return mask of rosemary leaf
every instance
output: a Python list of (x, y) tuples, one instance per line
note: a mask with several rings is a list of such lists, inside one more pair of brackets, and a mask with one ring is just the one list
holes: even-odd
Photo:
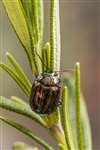
[(59, 0), (51, 0), (50, 15), (50, 52), (51, 50), (50, 57), (50, 67), (51, 71), (59, 71), (60, 69), (60, 61), (61, 53), (60, 34), (60, 28), (59, 13)]
[(3, 3), (6, 11), (10, 20), (11, 23), (20, 41), (22, 45), (23, 46), (28, 58), (31, 69), (34, 68), (33, 60), (32, 59), (32, 55), (30, 49), (31, 49), (30, 45), (31, 45), (30, 37), (27, 25), (25, 18), (23, 14), (23, 12), (21, 8), (19, 0), (13, 1), (12, 2), (8, 0), (2, 0)]
[(62, 105), (61, 109), (62, 107), (61, 115), (62, 123), (65, 135), (67, 145), (69, 150), (76, 150), (75, 139), (74, 134), (73, 136), (73, 131), (71, 123), (69, 111), (68, 104), (68, 90), (66, 86), (63, 88), (62, 97)]
[(22, 142), (15, 142), (12, 147), (12, 150), (38, 150), (37, 146), (36, 148), (35, 146), (34, 148), (29, 145), (26, 144)]
[(15, 59), (12, 54), (11, 54), (7, 52), (6, 55), (9, 60), (13, 66), (16, 71), (17, 74), (22, 78), (23, 78), (24, 82), (28, 87), (30, 89), (30, 91), (32, 86), (29, 80), (21, 67)]
[(50, 46), (49, 42), (47, 42), (42, 49), (42, 67), (43, 65), (42, 70), (45, 71), (50, 71)]
[(1, 63), (0, 62), (0, 67), (6, 71), (13, 79), (18, 85), (25, 94), (27, 96), (31, 95), (30, 94), (30, 88), (24, 83), (23, 78), (22, 78), (16, 73), (15, 72), (14, 70), (13, 70), (5, 64)]
[(43, 120), (39, 115), (32, 111), (28, 104), (26, 105), (19, 104), (15, 102), (4, 97), (0, 96), (0, 107), (7, 110), (20, 114), (25, 116), (31, 119), (36, 121), (37, 123), (41, 124), (41, 125), (46, 127), (46, 124), (44, 120), (43, 122)]
[(17, 103), (23, 105), (28, 106), (28, 105), (25, 101), (20, 98), (15, 96), (11, 96), (11, 100), (12, 100)]
[[(87, 110), (85, 103), (84, 97), (82, 96), (82, 92), (81, 95), (80, 106), (80, 110), (81, 122), (80, 120), (82, 133), (83, 145), (84, 146), (83, 149), (86, 150), (92, 150), (92, 145), (91, 134), (91, 130), (90, 123)], [(71, 122), (73, 129), (75, 137), (75, 139), (77, 146), (78, 147), (76, 131), (77, 131), (76, 128), (76, 116), (75, 112), (76, 108), (75, 91), (75, 86), (74, 79), (73, 75), (69, 74), (68, 74), (64, 77), (63, 78), (63, 85), (68, 87), (68, 93), (69, 105), (68, 103), (69, 107), (69, 111), (71, 118)]]
[(26, 135), (27, 136), (34, 140), (39, 144), (43, 146), (45, 149), (50, 150), (54, 150), (51, 146), (39, 137), (34, 133), (32, 132), (34, 131), (32, 131), (26, 127), (14, 121), (12, 121), (12, 120), (2, 116), (0, 116), (0, 119), (11, 126), (15, 128)]
[(82, 133), (81, 122), (81, 118), (80, 103), (80, 92), (81, 94), (80, 87), (80, 64), (78, 63), (76, 63), (75, 68), (75, 93), (76, 107), (76, 124), (77, 134), (78, 148), (81, 150), (83, 150), (83, 138)]

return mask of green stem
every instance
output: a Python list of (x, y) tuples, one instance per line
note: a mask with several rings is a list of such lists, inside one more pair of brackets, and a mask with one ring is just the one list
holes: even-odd
[(60, 150), (67, 150), (68, 149), (66, 143), (64, 134), (62, 128), (61, 130), (61, 125), (60, 124), (56, 124), (50, 128), (50, 132), (53, 137), (57, 142), (58, 146), (59, 146)]
[(75, 92), (76, 106), (76, 122), (77, 136), (78, 146), (79, 150), (83, 150), (83, 141), (82, 134), (81, 121), (80, 106), (80, 64), (78, 63), (76, 63), (75, 68)]

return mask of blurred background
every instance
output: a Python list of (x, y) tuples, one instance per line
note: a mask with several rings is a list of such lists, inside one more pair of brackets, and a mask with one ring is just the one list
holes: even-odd
[[(78, 60), (81, 64), (81, 80), (82, 90), (84, 94), (90, 118), (92, 134), (93, 144), (93, 150), (100, 150), (100, 0), (96, 1), (97, 0), (60, 0), (60, 7), (61, 29), (61, 42), (62, 48), (61, 65), (62, 69), (73, 68), (74, 65)], [(31, 72), (27, 63), (27, 59), (22, 47), (17, 38), (8, 19), (8, 18), (2, 5), (2, 0), (0, 2), (0, 59), (4, 62), (8, 63), (5, 56), (5, 52), (8, 51), (12, 53), (20, 63), (24, 69), (30, 79), (32, 80)], [(16, 130), (9, 126), (1, 122), (0, 123), (0, 150), (10, 150), (13, 142), (17, 141), (21, 141), (38, 146), (37, 144), (22, 134), (21, 134)], [(22, 98), (26, 99), (21, 92), (15, 83), (4, 71), (0, 70), (0, 94), (6, 97), (10, 97), (12, 95), (16, 95)], [(29, 127), (33, 127), (37, 133), (41, 133), (44, 138), (49, 140), (49, 142), (55, 146), (55, 149), (57, 149), (55, 144), (50, 136), (41, 128), (35, 122), (34, 124), (29, 120), (23, 117), (23, 118), (18, 115), (13, 114), (6, 111), (6, 112), (1, 109), (0, 111), (20, 121), (21, 122), (25, 122)], [(45, 17), (44, 21), (45, 25), (44, 30), (44, 41), (48, 41), (49, 39), (49, 0), (44, 0), (44, 13)]]

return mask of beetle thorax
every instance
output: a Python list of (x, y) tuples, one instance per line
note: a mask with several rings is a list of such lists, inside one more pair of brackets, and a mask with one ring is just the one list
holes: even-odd
[(53, 73), (42, 73), (38, 75), (36, 79), (36, 81), (40, 83), (41, 84), (45, 85), (46, 86), (53, 86), (58, 85), (60, 81), (58, 75), (56, 75)]

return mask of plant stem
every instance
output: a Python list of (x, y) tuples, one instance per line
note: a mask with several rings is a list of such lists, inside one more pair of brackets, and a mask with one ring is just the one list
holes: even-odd
[(64, 134), (62, 129), (61, 128), (61, 124), (59, 123), (60, 124), (56, 124), (50, 128), (50, 132), (53, 137), (57, 142), (58, 146), (59, 146), (60, 150), (67, 150), (67, 147)]

